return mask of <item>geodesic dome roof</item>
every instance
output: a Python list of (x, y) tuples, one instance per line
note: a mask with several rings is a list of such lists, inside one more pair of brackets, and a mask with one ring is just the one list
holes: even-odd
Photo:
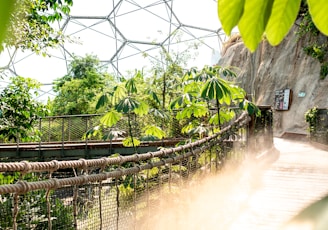
[[(23, 52), (19, 51), (15, 53), (9, 50), (0, 54), (0, 67), (8, 64), (7, 75), (19, 75), (34, 78), (42, 83), (41, 97), (53, 96), (52, 83), (54, 79), (64, 76), (67, 72), (67, 66), (72, 59), (73, 55), (82, 56), (89, 54), (96, 55), (107, 69), (108, 72), (118, 76), (124, 76), (130, 70), (146, 68), (153, 62), (161, 62), (159, 53), (163, 50), (176, 53), (189, 52), (193, 55), (197, 55), (195, 59), (190, 59), (188, 66), (200, 66), (215, 64), (219, 58), (219, 53), (224, 35), (217, 17), (217, 3), (213, 0), (195, 0), (191, 1), (179, 0), (112, 0), (82, 1), (74, 1), (70, 15), (65, 15), (56, 27), (77, 42), (68, 42), (58, 48), (49, 51), (50, 57), (43, 57), (31, 52)], [(2, 86), (7, 82), (4, 78)]]

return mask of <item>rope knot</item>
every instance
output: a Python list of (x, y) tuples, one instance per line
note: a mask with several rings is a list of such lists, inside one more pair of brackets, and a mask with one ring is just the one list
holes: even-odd
[(60, 183), (58, 179), (56, 178), (52, 178), (51, 181), (53, 184), (52, 189), (55, 190), (60, 187)]
[(81, 168), (86, 171), (87, 171), (87, 160), (82, 158), (78, 160), (82, 163), (82, 164)]
[(52, 160), (51, 162), (53, 166), (52, 165), (51, 171), (53, 172), (58, 170), (59, 168), (59, 162), (56, 160)]
[(117, 157), (119, 158), (119, 162), (118, 162), (120, 165), (124, 163), (125, 161), (124, 157), (120, 155)]
[(134, 157), (137, 159), (134, 161), (139, 162), (140, 157), (138, 153), (136, 153), (135, 155), (134, 153)]
[(27, 174), (27, 173), (31, 172), (32, 168), (31, 164), (30, 163), (26, 161), (24, 161), (20, 162), (24, 164), (24, 169), (22, 171), (23, 174)]

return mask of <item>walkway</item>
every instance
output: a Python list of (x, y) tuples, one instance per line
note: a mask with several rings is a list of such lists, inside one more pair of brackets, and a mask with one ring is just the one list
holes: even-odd
[(280, 152), (280, 158), (265, 171), (259, 179), (260, 184), (256, 184), (256, 189), (251, 194), (247, 200), (246, 205), (238, 216), (233, 222), (231, 229), (242, 230), (250, 229), (251, 230), (273, 230), (280, 229), (280, 226), (294, 216), (301, 210), (309, 204), (319, 199), (328, 194), (328, 152), (316, 148), (306, 142), (300, 142), (283, 139), (275, 139), (275, 146)]

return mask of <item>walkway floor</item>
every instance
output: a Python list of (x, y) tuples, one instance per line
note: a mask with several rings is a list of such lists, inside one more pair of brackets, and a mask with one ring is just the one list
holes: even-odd
[(280, 152), (280, 156), (278, 160), (271, 165), (268, 169), (263, 172), (258, 181), (260, 182), (249, 196), (244, 207), (238, 216), (233, 222), (231, 229), (236, 230), (278, 230), (286, 222), (306, 206), (328, 194), (328, 152), (316, 148), (306, 142), (302, 142), (276, 138), (275, 145)]

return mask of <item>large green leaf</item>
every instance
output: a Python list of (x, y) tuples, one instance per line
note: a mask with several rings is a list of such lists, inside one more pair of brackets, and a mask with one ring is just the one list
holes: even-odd
[(243, 13), (244, 8), (245, 0), (218, 0), (218, 16), (222, 25), (222, 27), (224, 31), (229, 36), (232, 30), (238, 23)]
[(164, 131), (159, 127), (154, 125), (149, 125), (144, 128), (144, 131), (147, 136), (148, 135), (158, 137), (160, 139), (164, 138), (166, 135)]
[(119, 112), (127, 113), (130, 112), (139, 107), (140, 103), (136, 100), (130, 97), (129, 97), (122, 99), (115, 107), (115, 109)]
[(239, 29), (245, 45), (251, 52), (255, 51), (258, 45), (261, 40), (271, 13), (272, 6), (273, 0), (246, 0), (245, 5), (244, 12), (238, 24)]
[(191, 122), (189, 123), (181, 129), (181, 133), (188, 133), (193, 129), (195, 128), (195, 124)]
[(185, 93), (183, 94), (175, 99), (175, 100), (172, 101), (170, 105), (170, 109), (179, 108), (186, 104), (190, 104), (192, 102), (193, 98), (193, 96), (189, 93)]
[(244, 89), (237, 86), (230, 86), (231, 99), (236, 100), (244, 99), (246, 95), (246, 93)]
[(103, 94), (99, 99), (96, 105), (96, 109), (98, 109), (102, 107), (108, 103), (109, 99), (108, 100), (108, 96), (107, 94)]
[(142, 116), (148, 114), (149, 109), (149, 105), (148, 104), (144, 102), (140, 102), (139, 106), (138, 107), (134, 109), (134, 111), (137, 115)]
[(105, 126), (110, 127), (112, 127), (114, 125), (121, 119), (122, 115), (122, 114), (118, 112), (113, 110), (108, 112), (100, 119), (100, 123)]
[(185, 85), (183, 89), (184, 93), (188, 93), (193, 95), (197, 95), (200, 89), (201, 84), (199, 83), (201, 82), (192, 81), (194, 82), (191, 82)]
[(127, 80), (125, 84), (125, 87), (129, 93), (137, 93), (137, 91), (136, 80), (134, 78), (130, 78), (132, 79)]
[(193, 103), (187, 106), (181, 111), (178, 112), (176, 118), (179, 120), (186, 118), (190, 118), (193, 114), (194, 117), (202, 117), (208, 114), (208, 109), (205, 103), (197, 102), (199, 103)]
[(271, 45), (277, 45), (281, 42), (292, 26), (297, 16), (301, 2), (301, 0), (275, 0), (272, 7), (272, 12), (267, 25), (266, 30), (265, 28), (267, 38)]
[(260, 116), (261, 114), (261, 112), (259, 108), (253, 103), (245, 99), (243, 99), (245, 100), (239, 103), (239, 108), (240, 108), (248, 112), (248, 114), (253, 115), (253, 114), (257, 116)]
[(228, 82), (220, 78), (211, 78), (205, 83), (201, 90), (201, 97), (203, 98), (207, 98), (211, 100), (214, 99), (221, 99), (228, 96), (230, 97), (230, 87)]
[(122, 85), (118, 85), (114, 87), (113, 99), (112, 103), (115, 104), (125, 97), (126, 95), (126, 91), (125, 87), (122, 86)]
[(0, 42), (0, 52), (1, 50), (2, 44), (5, 37), (7, 27), (10, 20), (10, 17), (14, 9), (14, 6), (16, 1), (12, 0), (1, 0), (0, 3)]
[(317, 28), (324, 34), (328, 36), (328, 4), (327, 0), (308, 0), (307, 3), (308, 1), (309, 10), (313, 21)]
[(152, 99), (158, 104), (160, 104), (160, 101), (156, 93), (157, 92), (155, 92), (152, 90), (149, 89), (144, 92), (149, 95), (151, 99)]

